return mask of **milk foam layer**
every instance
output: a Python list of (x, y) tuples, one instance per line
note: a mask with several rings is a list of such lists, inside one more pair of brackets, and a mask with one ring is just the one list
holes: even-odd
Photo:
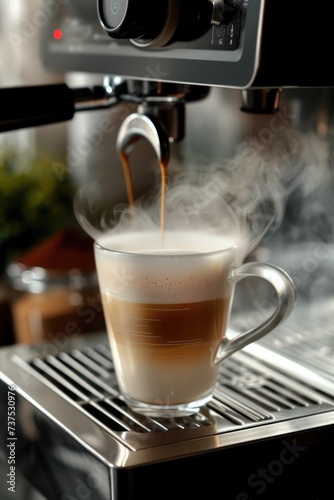
[(241, 243), (233, 237), (227, 237), (219, 235), (207, 233), (203, 233), (199, 231), (194, 232), (186, 231), (182, 232), (176, 231), (164, 231), (163, 239), (160, 231), (149, 231), (145, 232), (133, 232), (129, 233), (113, 232), (108, 233), (100, 237), (96, 242), (101, 246), (110, 250), (125, 252), (144, 253), (159, 253), (163, 252), (180, 254), (181, 252), (190, 254), (195, 253), (203, 253), (216, 251), (232, 247)]
[(230, 294), (227, 276), (230, 270), (236, 262), (236, 246), (232, 239), (206, 234), (187, 232), (183, 233), (175, 232), (165, 232), (163, 246), (161, 242), (161, 234), (157, 232), (138, 233), (108, 235), (99, 239), (95, 248), (97, 270), (102, 293), (142, 302), (188, 302), (204, 300), (220, 297), (224, 297)]

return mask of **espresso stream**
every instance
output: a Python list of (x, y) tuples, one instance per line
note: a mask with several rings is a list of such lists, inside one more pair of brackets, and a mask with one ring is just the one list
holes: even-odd
[[(160, 162), (161, 180), (161, 211), (160, 220), (161, 238), (163, 243), (164, 238), (165, 222), (165, 207), (166, 187), (166, 183), (168, 158), (162, 158)], [(128, 201), (130, 208), (134, 212), (134, 208), (135, 202), (133, 185), (130, 167), (129, 159), (129, 155), (123, 151), (120, 154), (120, 158), (122, 163), (125, 179)], [(133, 223), (135, 227), (135, 219)]]

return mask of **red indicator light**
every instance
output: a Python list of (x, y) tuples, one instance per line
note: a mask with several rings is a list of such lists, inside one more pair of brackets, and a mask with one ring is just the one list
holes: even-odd
[(62, 30), (60, 29), (55, 29), (53, 33), (53, 36), (55, 40), (60, 40), (62, 38), (63, 34)]

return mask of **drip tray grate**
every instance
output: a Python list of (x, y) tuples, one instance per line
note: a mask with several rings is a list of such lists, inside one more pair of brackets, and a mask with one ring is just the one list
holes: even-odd
[[(334, 407), (334, 389), (314, 387), (310, 381), (294, 378), (292, 373), (288, 376), (246, 352), (241, 351), (224, 362), (221, 368), (218, 382), (213, 399), (203, 411), (190, 417), (178, 418), (171, 420), (144, 417), (133, 412), (127, 406), (118, 390), (110, 351), (107, 344), (101, 343), (95, 345), (87, 345), (65, 352), (61, 352), (43, 357), (37, 356), (28, 361), (17, 358), (17, 362), (51, 389), (65, 398), (87, 415), (105, 430), (121, 437), (125, 442), (129, 440), (131, 433), (164, 433), (168, 431), (185, 430), (212, 433), (212, 429), (227, 432), (242, 427), (258, 426), (269, 422), (286, 420), (292, 417), (314, 414)], [(182, 432), (182, 440), (186, 436)]]
[(134, 413), (126, 404), (118, 388), (107, 337), (104, 333), (69, 339), (66, 348), (59, 348), (49, 342), (35, 346), (19, 345), (0, 350), (1, 381), (10, 386), (14, 386), (21, 399), (31, 405), (36, 421), (48, 427), (48, 436), (61, 428), (78, 443), (109, 465), (123, 468), (164, 461), (223, 448), (331, 425), (334, 420), (334, 381), (294, 363), (284, 367), (283, 356), (279, 356), (279, 362), (272, 357), (273, 351), (258, 344), (234, 354), (222, 364), (213, 398), (203, 410), (189, 417), (170, 419), (150, 418)]

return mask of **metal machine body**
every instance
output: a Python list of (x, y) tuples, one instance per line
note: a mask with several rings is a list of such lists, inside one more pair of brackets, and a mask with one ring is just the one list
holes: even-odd
[[(83, 71), (122, 76), (124, 79), (212, 86), (221, 86), (231, 88), (262, 88), (331, 86), (334, 82), (326, 66), (318, 56), (319, 50), (330, 58), (332, 40), (331, 25), (327, 16), (319, 13), (319, 29), (314, 28), (314, 11), (305, 7), (304, 3), (298, 0), (284, 10), (279, 0), (261, 0), (214, 2), (215, 5), (224, 4), (221, 24), (217, 26), (212, 20), (208, 20), (203, 33), (198, 35), (193, 17), (199, 17), (206, 4), (213, 4), (209, 0), (177, 1), (183, 10), (180, 16), (183, 23), (176, 34), (176, 39), (159, 47), (145, 44), (146, 38), (131, 39), (131, 33), (121, 38), (113, 38), (107, 35), (98, 19), (95, 2), (77, 2), (72, 0), (62, 5), (55, 1), (54, 15), (49, 17), (49, 26), (44, 32), (42, 55), (45, 67), (68, 71)], [(154, 25), (156, 21), (148, 7), (149, 24)], [(151, 2), (131, 2), (143, 8)], [(101, 4), (112, 5), (112, 2), (97, 2)], [(119, 1), (119, 5), (128, 3)]]
[[(80, 498), (81, 494), (96, 499), (160, 499), (190, 497), (197, 499), (222, 494), (228, 498), (245, 499), (255, 498), (278, 499), (292, 491), (306, 499), (325, 498), (331, 487), (328, 455), (334, 448), (334, 372), (309, 367), (303, 358), (286, 358), (286, 352), (257, 344), (231, 358), (223, 365), (214, 398), (205, 410), (194, 416), (172, 420), (145, 418), (130, 411), (119, 394), (106, 334), (98, 334), (85, 338), (60, 339), (33, 348), (21, 345), (1, 352), (2, 379), (0, 388), (3, 399), (11, 390), (16, 395), (17, 426), (15, 430), (17, 466), (30, 480), (33, 486), (50, 500), (62, 498)], [(294, 337), (291, 327), (276, 333), (275, 338), (285, 336), (287, 343)], [(305, 331), (304, 340), (309, 343), (309, 334)], [(324, 365), (329, 358), (322, 356)]]

